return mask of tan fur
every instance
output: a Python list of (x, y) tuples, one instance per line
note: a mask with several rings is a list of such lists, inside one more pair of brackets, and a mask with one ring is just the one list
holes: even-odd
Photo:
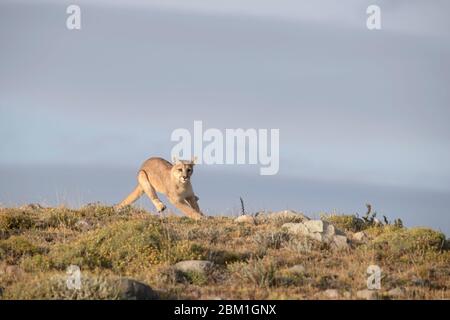
[(199, 219), (203, 216), (197, 203), (198, 197), (195, 196), (190, 180), (193, 173), (194, 161), (176, 161), (172, 164), (164, 159), (155, 157), (145, 161), (138, 172), (138, 184), (134, 191), (116, 207), (120, 209), (135, 202), (144, 192), (148, 196), (154, 205), (158, 212), (165, 211), (166, 207), (157, 196), (157, 192), (166, 195), (170, 202), (187, 216), (194, 219)]

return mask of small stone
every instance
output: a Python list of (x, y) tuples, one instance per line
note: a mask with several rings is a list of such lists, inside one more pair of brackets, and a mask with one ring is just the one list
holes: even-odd
[(175, 264), (174, 266), (175, 270), (185, 273), (192, 272), (202, 273), (206, 273), (210, 271), (210, 270), (213, 266), (213, 262), (206, 260), (185, 260), (187, 261), (182, 261)]
[(377, 292), (372, 290), (365, 289), (363, 290), (357, 291), (356, 296), (358, 297), (356, 298), (367, 300), (377, 300), (378, 296)]
[(400, 298), (404, 296), (405, 295), (405, 291), (401, 288), (397, 287), (392, 289), (387, 292), (388, 296), (394, 298)]
[(303, 265), (299, 264), (297, 265), (295, 265), (291, 267), (287, 270), (289, 273), (298, 274), (304, 274), (306, 271), (305, 267)]
[(416, 286), (420, 286), (423, 287), (429, 285), (429, 281), (427, 280), (421, 279), (423, 278), (414, 277), (411, 279), (411, 283)]
[(16, 277), (16, 276), (20, 276), (22, 274), (22, 270), (19, 266), (13, 265), (8, 265), (5, 267), (5, 271), (4, 271), (6, 275)]
[(365, 232), (361, 231), (361, 232), (354, 233), (352, 236), (352, 239), (359, 242), (364, 242), (368, 240), (368, 238)]
[(121, 299), (126, 300), (154, 300), (158, 299), (158, 295), (152, 290), (152, 288), (145, 284), (134, 280), (125, 278), (126, 279), (120, 279), (119, 290), (119, 294)]
[(255, 220), (254, 217), (247, 215), (242, 215), (233, 220), (237, 223), (242, 223), (255, 224)]
[(348, 241), (346, 236), (338, 235), (334, 235), (333, 237), (332, 244), (332, 248), (339, 250), (344, 250), (349, 248)]
[(75, 223), (75, 227), (82, 231), (87, 231), (91, 229), (91, 226), (86, 220), (82, 219), (83, 220), (80, 220)]
[(339, 298), (339, 294), (338, 290), (334, 289), (328, 289), (323, 292), (325, 296), (329, 298), (330, 299), (337, 299)]

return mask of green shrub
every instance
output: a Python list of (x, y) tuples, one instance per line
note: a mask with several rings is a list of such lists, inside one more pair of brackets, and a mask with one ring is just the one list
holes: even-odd
[(44, 250), (43, 249), (33, 244), (29, 240), (22, 236), (18, 236), (14, 235), (5, 240), (0, 240), (0, 259), (5, 260), (9, 263), (16, 263), (18, 259), (19, 259), (23, 256), (28, 255), (32, 255), (40, 253)]
[(442, 250), (445, 239), (445, 235), (439, 232), (426, 228), (410, 228), (412, 229), (389, 227), (391, 228), (381, 228), (381, 233), (372, 241), (372, 245), (377, 246), (386, 247), (394, 253), (421, 252), (431, 250)]
[(32, 228), (35, 224), (35, 222), (32, 215), (23, 211), (17, 210), (6, 210), (0, 213), (0, 231), (7, 233), (21, 231), (26, 230)]
[(323, 215), (322, 219), (332, 224), (341, 230), (356, 232), (362, 231), (368, 227), (364, 221), (354, 215)]
[(251, 259), (247, 262), (238, 262), (230, 264), (227, 266), (233, 277), (237, 278), (239, 280), (244, 283), (249, 283), (258, 287), (269, 287), (275, 284), (276, 264), (270, 259)]
[(101, 229), (89, 232), (71, 243), (57, 245), (50, 251), (49, 256), (52, 268), (63, 269), (72, 264), (85, 268), (92, 269), (99, 267), (121, 271), (145, 267), (146, 265), (167, 262), (172, 263), (181, 260), (198, 258), (196, 247), (186, 241), (179, 241), (173, 231), (163, 227), (155, 220), (117, 221)]
[(56, 228), (60, 227), (73, 228), (80, 217), (79, 212), (71, 210), (64, 208), (59, 208), (55, 209), (51, 209), (47, 214), (44, 220), (44, 225), (47, 227), (52, 227)]

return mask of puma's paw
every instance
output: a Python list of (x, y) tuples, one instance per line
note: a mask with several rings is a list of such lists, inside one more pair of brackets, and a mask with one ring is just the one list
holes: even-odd
[(120, 213), (124, 208), (124, 206), (119, 205), (115, 205), (114, 204), (113, 209), (115, 213)]
[(193, 219), (198, 221), (199, 220), (205, 219), (206, 217), (200, 212), (199, 212), (191, 218), (193, 218)]
[(158, 212), (161, 212), (165, 210), (166, 208), (166, 206), (161, 202), (160, 202), (155, 205)]

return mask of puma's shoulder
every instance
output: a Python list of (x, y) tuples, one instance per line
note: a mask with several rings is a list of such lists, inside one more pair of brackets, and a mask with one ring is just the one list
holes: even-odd
[(158, 157), (153, 157), (148, 159), (142, 164), (142, 165), (140, 169), (146, 171), (147, 173), (152, 172), (169, 172), (171, 169), (173, 165), (168, 161), (162, 158)]

